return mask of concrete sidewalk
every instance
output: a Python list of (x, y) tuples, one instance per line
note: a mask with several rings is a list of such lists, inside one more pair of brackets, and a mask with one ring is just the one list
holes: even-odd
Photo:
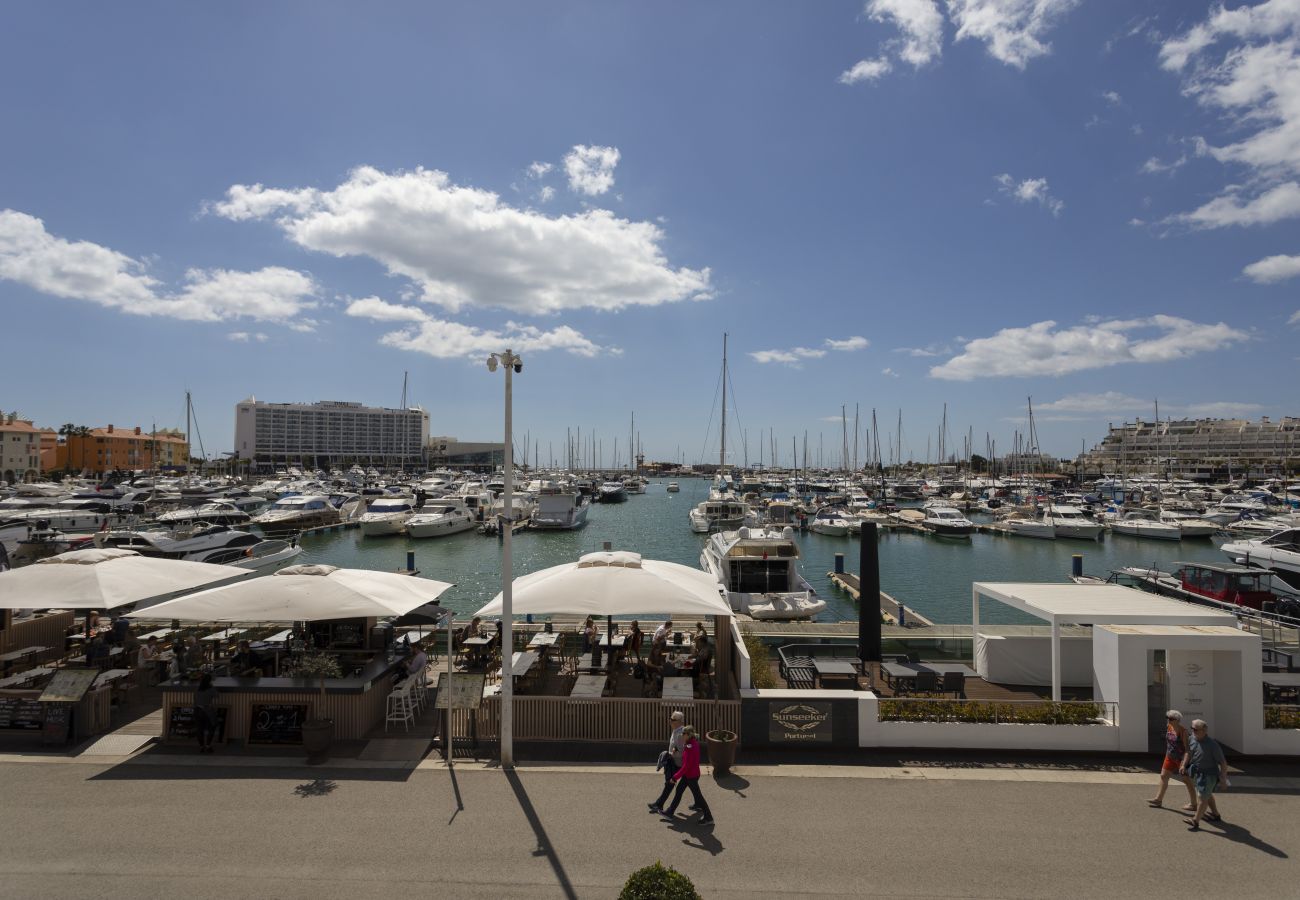
[(1156, 777), (1136, 772), (1043, 773), (924, 767), (864, 767), (856, 772), (824, 767), (742, 767), (730, 778), (702, 781), (718, 825), (705, 829), (685, 819), (667, 825), (645, 810), (661, 783), (650, 766), (526, 765), (509, 774), (484, 764), (348, 765), (309, 767), (284, 759), (166, 756), (113, 762), (64, 759), (33, 764), (0, 759), (7, 837), (0, 847), (0, 881), (14, 897), (139, 897), (179, 893), (196, 898), (242, 896), (348, 898), (413, 894), (451, 897), (614, 898), (630, 871), (659, 859), (690, 875), (705, 898), (830, 897), (1036, 897), (1293, 896), (1300, 839), (1300, 800), (1285, 786), (1256, 790), (1234, 787), (1220, 798), (1226, 824), (1189, 834), (1176, 810), (1146, 808)]

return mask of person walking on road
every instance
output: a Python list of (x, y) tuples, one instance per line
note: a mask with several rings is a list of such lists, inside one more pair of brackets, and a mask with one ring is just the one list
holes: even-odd
[(651, 813), (663, 814), (663, 805), (674, 788), (673, 778), (683, 761), (683, 752), (684, 712), (674, 711), (670, 718), (671, 734), (667, 749), (661, 756), (664, 774), (664, 784), (660, 796), (648, 805)]
[(1204, 720), (1197, 719), (1192, 722), (1192, 731), (1188, 744), (1188, 755), (1179, 773), (1190, 774), (1195, 784), (1198, 801), (1196, 809), (1188, 821), (1188, 830), (1197, 831), (1202, 818), (1212, 822), (1222, 821), (1213, 795), (1219, 784), (1228, 785), (1226, 759), (1218, 742), (1208, 736), (1208, 728)]
[(1187, 730), (1181, 725), (1182, 715), (1178, 710), (1168, 710), (1167, 715), (1167, 722), (1164, 757), (1160, 774), (1160, 785), (1157, 795), (1146, 802), (1153, 808), (1160, 808), (1171, 777), (1177, 776), (1185, 785), (1189, 796), (1189, 803), (1181, 808), (1186, 811), (1195, 811), (1197, 801), (1191, 778), (1179, 772), (1187, 756), (1188, 745)]
[(700, 813), (699, 824), (705, 826), (713, 825), (713, 820), (710, 809), (699, 788), (700, 770), (700, 745), (694, 726), (687, 725), (683, 730), (683, 760), (673, 777), (677, 782), (676, 791), (671, 806), (663, 812), (663, 818), (668, 821), (675, 821), (675, 813), (686, 789), (690, 788), (695, 804), (692, 809), (698, 809)]

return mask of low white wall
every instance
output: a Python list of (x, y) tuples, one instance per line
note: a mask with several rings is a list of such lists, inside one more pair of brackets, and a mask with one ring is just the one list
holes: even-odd
[(1300, 756), (1300, 729), (1265, 729), (1261, 727), (1258, 731), (1250, 736), (1248, 753), (1259, 755), (1271, 755)]
[(918, 748), (1096, 751), (1118, 751), (1120, 747), (1120, 729), (1112, 725), (1072, 725), (911, 722), (879, 721), (879, 699), (873, 694), (865, 693), (859, 703), (859, 746), (864, 748), (877, 747)]
[(738, 689), (744, 690), (752, 687), (751, 659), (734, 617), (728, 620), (732, 638), (732, 646), (738, 665)]

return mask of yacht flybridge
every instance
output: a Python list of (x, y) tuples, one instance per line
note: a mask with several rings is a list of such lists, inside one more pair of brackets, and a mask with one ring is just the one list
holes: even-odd
[(702, 502), (690, 511), (689, 518), (692, 531), (702, 533), (757, 524), (756, 516), (743, 501), (732, 497), (716, 497)]
[(540, 530), (575, 530), (583, 527), (586, 523), (590, 505), (589, 499), (577, 489), (559, 485), (555, 481), (543, 484), (537, 496), (537, 504), (530, 521), (530, 527)]
[(393, 535), (402, 533), (415, 511), (414, 498), (410, 496), (390, 496), (379, 498), (373, 501), (365, 513), (361, 515), (359, 521), (362, 533), (368, 536)]
[(474, 529), (477, 523), (476, 516), (471, 512), (462, 499), (448, 497), (429, 502), (407, 520), (405, 526), (408, 536), (415, 538), (441, 537)]
[(1050, 504), (1043, 509), (1042, 522), (1053, 526), (1055, 537), (1094, 540), (1099, 539), (1105, 528), (1102, 524), (1092, 521), (1076, 506)]
[(1284, 582), (1292, 588), (1300, 590), (1300, 528), (1293, 528), (1278, 532), (1269, 537), (1257, 540), (1239, 540), (1226, 543), (1220, 548), (1229, 558), (1243, 565), (1262, 567), (1272, 570)]
[(798, 571), (799, 551), (792, 528), (772, 529), (742, 527), (738, 530), (716, 532), (710, 537), (701, 554), (701, 567), (714, 576), (725, 591), (733, 610), (761, 620), (809, 619), (826, 608), (826, 602), (818, 597)]

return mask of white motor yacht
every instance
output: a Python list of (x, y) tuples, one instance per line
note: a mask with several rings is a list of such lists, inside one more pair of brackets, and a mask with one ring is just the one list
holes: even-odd
[(97, 546), (130, 549), (145, 556), (216, 564), (263, 572), (273, 571), (288, 564), (301, 554), (302, 548), (296, 544), (282, 540), (269, 540), (245, 531), (229, 529), (223, 526), (193, 528), (183, 527), (172, 530), (118, 531), (101, 532), (93, 538)]
[(174, 527), (185, 524), (201, 522), (232, 527), (248, 523), (251, 517), (233, 502), (226, 500), (219, 500), (197, 506), (178, 509), (157, 515), (157, 521), (168, 527)]
[(1054, 537), (1091, 540), (1099, 540), (1104, 530), (1104, 525), (1091, 520), (1077, 506), (1050, 504), (1044, 508), (1041, 521), (1054, 526)]
[(1214, 522), (1202, 518), (1197, 515), (1171, 509), (1163, 509), (1159, 515), (1160, 522), (1177, 526), (1183, 538), (1211, 537), (1220, 529)]
[(1141, 538), (1163, 540), (1180, 540), (1183, 534), (1178, 526), (1160, 521), (1157, 511), (1146, 509), (1131, 509), (1126, 511), (1119, 517), (1111, 520), (1109, 524), (1110, 530), (1114, 533)]
[(725, 591), (733, 610), (756, 619), (775, 620), (808, 619), (827, 607), (798, 572), (799, 551), (792, 528), (772, 529), (742, 527), (738, 530), (716, 532), (710, 537), (701, 554), (701, 567), (714, 576)]
[(549, 482), (542, 485), (537, 496), (537, 503), (530, 522), (532, 528), (542, 530), (574, 530), (585, 526), (590, 506), (589, 498), (576, 489), (563, 486), (555, 482)]
[(460, 498), (444, 498), (437, 500), (429, 501), (409, 518), (406, 523), (406, 530), (409, 537), (420, 538), (441, 537), (473, 529), (477, 523), (477, 519)]
[(959, 538), (969, 538), (973, 533), (975, 529), (974, 523), (963, 516), (958, 509), (948, 506), (938, 506), (933, 505), (925, 507), (925, 518), (921, 521), (922, 526), (937, 536)]
[(598, 500), (602, 503), (621, 503), (628, 501), (628, 492), (623, 482), (619, 481), (608, 481), (600, 484), (598, 491)]
[(414, 497), (397, 495), (379, 497), (372, 502), (366, 512), (360, 516), (359, 521), (362, 534), (369, 536), (380, 536), (401, 534), (415, 512)]
[(1220, 549), (1231, 559), (1241, 564), (1265, 567), (1273, 571), (1285, 582), (1293, 588), (1300, 589), (1300, 528), (1291, 528), (1261, 539), (1236, 540), (1225, 543)]
[(743, 525), (757, 525), (756, 517), (745, 502), (734, 498), (721, 496), (703, 501), (691, 510), (688, 515), (692, 531), (699, 533), (708, 533), (712, 531), (738, 528)]
[(1013, 512), (1012, 514), (1000, 519), (999, 524), (1009, 533), (1016, 536), (1045, 540), (1054, 540), (1056, 536), (1055, 525), (1038, 519), (1030, 518), (1019, 512)]
[(299, 494), (282, 497), (269, 508), (251, 520), (252, 524), (257, 525), (264, 533), (285, 533), (339, 523), (341, 519), (340, 510), (331, 501), (329, 496), (321, 494)]
[(674, 481), (668, 483), (666, 488), (667, 492), (671, 493), (675, 493), (680, 492), (680, 487), (679, 483)]
[(821, 509), (816, 515), (810, 524), (810, 530), (816, 533), (828, 536), (845, 536), (849, 534), (853, 524), (847, 514), (841, 510), (835, 509)]

